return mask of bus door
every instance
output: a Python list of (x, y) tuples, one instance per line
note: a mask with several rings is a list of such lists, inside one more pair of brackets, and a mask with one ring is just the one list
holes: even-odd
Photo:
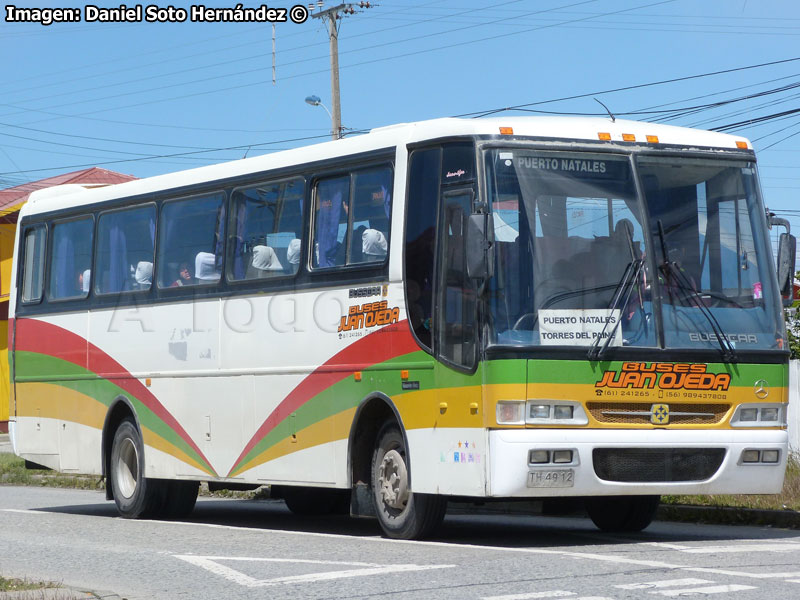
[(435, 374), (438, 399), (437, 431), (446, 438), (440, 441), (439, 447), (447, 446), (439, 457), (440, 462), (439, 493), (484, 494), (486, 448), (483, 428), (481, 375), (476, 371), (479, 340), (479, 330), (477, 318), (477, 283), (469, 278), (466, 269), (466, 232), (473, 205), (473, 189), (469, 188), (448, 189), (442, 194), (439, 221), (437, 319), (434, 319), (434, 345), (438, 359)]

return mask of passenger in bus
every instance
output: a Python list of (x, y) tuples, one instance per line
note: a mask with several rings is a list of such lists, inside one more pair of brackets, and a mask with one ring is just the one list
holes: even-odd
[(150, 288), (152, 280), (153, 267), (153, 263), (148, 261), (138, 261), (134, 275), (135, 285), (135, 289), (142, 290), (146, 290)]
[(370, 262), (383, 260), (387, 253), (388, 245), (385, 235), (380, 231), (376, 229), (366, 229), (362, 235), (362, 250), (364, 261)]
[(218, 281), (220, 278), (220, 274), (216, 269), (215, 260), (215, 254), (208, 252), (200, 252), (196, 255), (195, 262), (195, 277), (198, 284), (206, 284)]
[(178, 272), (178, 277), (169, 287), (179, 287), (192, 284), (192, 276), (189, 267), (188, 263), (184, 263), (186, 262), (180, 264)]
[(283, 268), (277, 255), (272, 247), (263, 245), (256, 245), (253, 249), (253, 254), (251, 263), (248, 267), (246, 277), (248, 279), (268, 277), (275, 274), (274, 271), (282, 271)]
[(287, 259), (289, 266), (286, 271), (290, 273), (295, 273), (299, 268), (301, 249), (301, 243), (300, 239), (296, 238), (290, 241), (287, 250)]

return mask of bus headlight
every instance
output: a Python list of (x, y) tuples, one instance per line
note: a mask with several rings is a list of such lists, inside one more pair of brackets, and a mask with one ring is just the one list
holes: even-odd
[(779, 415), (779, 409), (776, 407), (765, 407), (760, 410), (760, 421), (778, 421)]
[(562, 400), (555, 400), (533, 399), (528, 401), (526, 413), (526, 423), (529, 425), (584, 425), (588, 424), (588, 418), (582, 404), (578, 402)]
[(736, 410), (731, 420), (731, 426), (736, 427), (774, 427), (786, 425), (786, 405), (773, 403), (749, 403), (740, 405)]

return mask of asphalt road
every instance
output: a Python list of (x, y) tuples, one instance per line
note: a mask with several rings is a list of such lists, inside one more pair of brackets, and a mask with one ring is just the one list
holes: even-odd
[(642, 534), (623, 536), (601, 534), (587, 519), (525, 516), (449, 515), (437, 539), (427, 542), (398, 542), (380, 538), (374, 522), (343, 517), (301, 518), (290, 514), (281, 502), (201, 499), (191, 519), (182, 522), (134, 521), (117, 518), (114, 507), (98, 492), (46, 488), (0, 487), (0, 575), (59, 581), (79, 589), (113, 592), (126, 599), (309, 598), (436, 598), (510, 600), (541, 598), (612, 600), (697, 595), (735, 600), (800, 598), (800, 532), (767, 528), (715, 526), (656, 522)]

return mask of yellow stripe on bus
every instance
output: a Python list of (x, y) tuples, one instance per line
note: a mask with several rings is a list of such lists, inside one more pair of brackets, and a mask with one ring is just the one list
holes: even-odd
[[(45, 418), (72, 422), (99, 430), (103, 430), (108, 407), (92, 397), (70, 388), (57, 384), (41, 382), (17, 383), (17, 416), (22, 417)], [(207, 473), (212, 474), (197, 461), (148, 428), (143, 427), (143, 440), (145, 444), (170, 455)]]
[(173, 444), (154, 432), (149, 428), (142, 426), (142, 434), (144, 444), (165, 453), (210, 475), (214, 475), (207, 468), (178, 448)]
[(106, 406), (92, 397), (75, 390), (57, 384), (38, 382), (16, 383), (17, 405), (17, 415), (21, 417), (38, 417), (64, 420), (102, 430), (107, 410)]

